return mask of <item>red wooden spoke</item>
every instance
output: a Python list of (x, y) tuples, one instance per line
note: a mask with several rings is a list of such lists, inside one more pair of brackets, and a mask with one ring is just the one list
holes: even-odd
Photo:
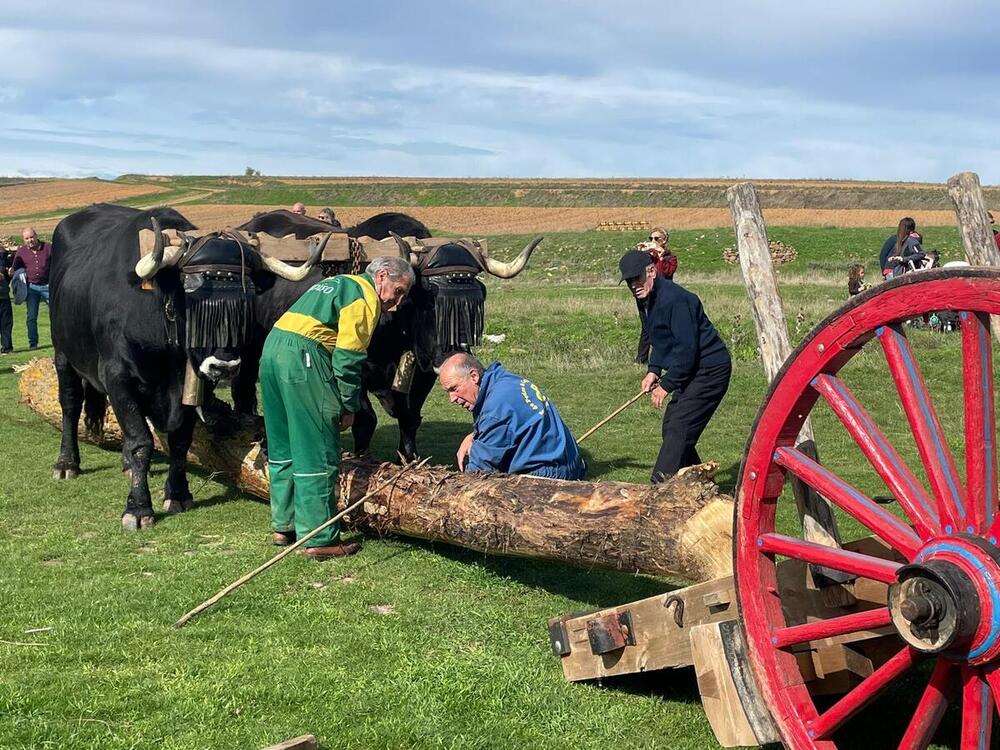
[(916, 442), (921, 459), (926, 468), (932, 491), (937, 500), (942, 523), (959, 529), (965, 518), (964, 495), (951, 453), (929, 394), (908, 341), (899, 324), (879, 327), (876, 332), (884, 351), (890, 372), (894, 381)]
[(826, 546), (775, 533), (765, 533), (758, 537), (757, 544), (759, 551), (770, 554), (778, 554), (802, 561), (887, 583), (896, 582), (896, 571), (900, 567), (899, 563), (841, 549)]
[(990, 528), (994, 520), (997, 503), (997, 467), (995, 439), (996, 435), (990, 319), (988, 314), (962, 312), (961, 317), (966, 455), (966, 532), (981, 532)]
[(940, 524), (933, 503), (925, 488), (841, 379), (829, 374), (821, 374), (813, 380), (812, 385), (820, 393), (849, 433), (914, 525), (921, 538), (926, 540), (940, 532)]
[(1000, 706), (1000, 665), (995, 664), (984, 668), (985, 678), (991, 690), (993, 698), (994, 705)]
[(899, 750), (925, 750), (931, 742), (946, 709), (957, 682), (959, 671), (957, 667), (943, 658), (939, 658), (928, 684), (920, 700), (899, 746)]
[(799, 450), (789, 447), (780, 447), (775, 453), (774, 460), (860, 522), (909, 560), (913, 559), (922, 545), (920, 537), (908, 526), (895, 516), (877, 505), (870, 499)]
[(806, 723), (811, 738), (828, 738), (841, 724), (863, 708), (891, 683), (924, 658), (925, 655), (907, 646), (876, 670), (814, 721)]
[(785, 648), (807, 642), (883, 627), (891, 624), (891, 617), (887, 607), (875, 609), (779, 629), (775, 630), (772, 639), (772, 644), (779, 648)]
[(962, 667), (963, 690), (961, 744), (961, 750), (986, 750), (990, 746), (993, 710), (993, 701), (990, 687), (985, 680), (981, 669), (970, 667)]

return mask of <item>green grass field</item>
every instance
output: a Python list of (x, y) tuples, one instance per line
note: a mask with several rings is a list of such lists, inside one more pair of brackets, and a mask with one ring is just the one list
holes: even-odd
[[(258, 748), (305, 732), (317, 734), (325, 748), (607, 748), (716, 748), (689, 669), (594, 685), (566, 683), (548, 644), (545, 619), (568, 611), (619, 604), (668, 590), (669, 581), (611, 572), (579, 570), (544, 562), (507, 559), (402, 539), (368, 539), (360, 556), (321, 564), (293, 556), (178, 632), (170, 626), (185, 611), (271, 556), (268, 508), (195, 470), (192, 483), (197, 510), (161, 520), (153, 530), (125, 535), (118, 526), (126, 489), (117, 454), (81, 445), (83, 473), (74, 483), (50, 479), (60, 435), (18, 402), (14, 364), (26, 362), (23, 308), (16, 308), (16, 353), (0, 360), (0, 592), (0, 748)], [(520, 279), (489, 282), (487, 333), (506, 334), (505, 342), (479, 352), (533, 379), (553, 400), (577, 435), (636, 392), (643, 370), (631, 363), (637, 336), (636, 306), (613, 276), (618, 254), (639, 236), (593, 233), (550, 235)], [(720, 260), (732, 233), (711, 229), (672, 235), (681, 262), (678, 280), (696, 292), (736, 355), (732, 387), (699, 446), (703, 458), (720, 461), (719, 483), (731, 491), (749, 429), (766, 390), (739, 271)], [(846, 264), (875, 255), (885, 231), (786, 228), (771, 234), (799, 249), (799, 259), (781, 268), (782, 289), (793, 342), (846, 299)], [(658, 445), (660, 414), (642, 401), (587, 442), (592, 478), (646, 482)], [(962, 437), (959, 336), (916, 331), (912, 336), (950, 437)], [(913, 445), (881, 354), (866, 351), (847, 367), (844, 377), (914, 466)], [(818, 412), (816, 430), (824, 463), (870, 494), (886, 494), (830, 413)], [(422, 453), (449, 464), (470, 420), (436, 390), (429, 399), (419, 440)], [(848, 737), (849, 747), (886, 747), (908, 715), (896, 702), (869, 708), (878, 723)], [(373, 450), (385, 459), (393, 456), (397, 430), (383, 417)], [(958, 256), (956, 230), (929, 228), (926, 243)], [(918, 694), (904, 684), (890, 698), (912, 710)], [(151, 479), (155, 497), (161, 491), (166, 464), (158, 458)], [(490, 238), (492, 248), (523, 244), (519, 236)], [(862, 534), (857, 525), (842, 519), (846, 539)], [(787, 511), (780, 520), (787, 530), (797, 523)], [(953, 708), (945, 726), (956, 729)]]

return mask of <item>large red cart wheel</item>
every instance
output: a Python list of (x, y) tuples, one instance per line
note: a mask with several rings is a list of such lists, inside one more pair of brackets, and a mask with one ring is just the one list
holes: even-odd
[[(961, 749), (990, 747), (994, 706), (1000, 703), (1000, 517), (997, 511), (997, 461), (990, 315), (1000, 315), (1000, 271), (970, 268), (912, 273), (858, 296), (819, 325), (795, 351), (773, 383), (752, 431), (739, 477), (735, 532), (735, 562), (738, 599), (753, 673), (787, 747), (836, 749), (834, 735), (892, 684), (926, 660), (935, 662), (926, 685), (898, 742), (900, 748), (927, 748), (949, 703), (961, 704)], [(905, 321), (944, 309), (960, 314), (966, 478), (963, 482), (906, 333)], [(898, 651), (837, 700), (818, 703), (812, 698), (794, 652), (812, 643), (879, 628), (899, 636)], [(793, 596), (777, 584), (776, 558), (796, 560), (887, 584), (887, 605), (790, 624), (785, 620)], [(891, 553), (880, 556), (826, 547), (777, 531), (775, 524), (778, 507), (795, 501), (783, 490), (788, 476), (797, 476), (888, 545)], [(818, 400), (826, 403), (894, 497), (902, 514), (898, 517), (795, 447), (796, 433)], [(883, 393), (902, 407), (928, 480), (925, 487), (837, 372), (863, 349), (882, 353), (896, 389), (887, 380)]]

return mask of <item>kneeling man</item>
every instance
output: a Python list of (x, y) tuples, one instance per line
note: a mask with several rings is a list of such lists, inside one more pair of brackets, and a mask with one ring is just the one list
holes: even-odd
[(530, 381), (506, 370), (496, 361), (486, 368), (471, 354), (458, 353), (445, 360), (440, 369), (440, 382), (450, 401), (473, 413), (473, 431), (463, 440), (456, 457), (459, 468), (465, 471), (497, 472), (573, 480), (583, 479), (585, 466), (573, 437), (550, 400)]

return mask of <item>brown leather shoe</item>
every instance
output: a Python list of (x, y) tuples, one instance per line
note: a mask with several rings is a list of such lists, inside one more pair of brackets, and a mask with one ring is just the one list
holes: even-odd
[(272, 542), (274, 546), (283, 547), (287, 547), (296, 541), (296, 534), (294, 531), (282, 532), (275, 531), (272, 535)]
[(300, 552), (305, 556), (317, 559), (325, 559), (343, 557), (353, 555), (361, 550), (361, 544), (356, 542), (341, 542), (325, 546), (313, 547), (306, 547)]

